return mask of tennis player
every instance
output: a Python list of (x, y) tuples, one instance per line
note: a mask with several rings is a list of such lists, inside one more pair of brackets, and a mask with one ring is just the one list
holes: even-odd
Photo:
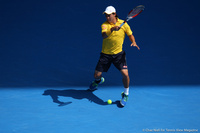
[(125, 21), (120, 19), (119, 19), (116, 13), (116, 9), (112, 6), (108, 6), (103, 13), (105, 16), (107, 21), (106, 21), (101, 25), (102, 31), (103, 42), (102, 46), (102, 50), (100, 54), (100, 58), (98, 62), (95, 70), (94, 75), (95, 80), (91, 83), (90, 88), (91, 91), (96, 90), (99, 84), (102, 84), (104, 81), (104, 77), (103, 79), (102, 74), (103, 72), (107, 72), (111, 65), (112, 64), (121, 72), (123, 79), (122, 79), (124, 87), (124, 92), (122, 92), (122, 98), (120, 102), (122, 106), (125, 106), (128, 99), (129, 91), (129, 85), (130, 81), (129, 77), (127, 64), (126, 59), (126, 55), (122, 48), (125, 37), (125, 35), (127, 35), (132, 43), (131, 46), (134, 46), (140, 49), (137, 45), (136, 42), (129, 25), (126, 23), (120, 28), (119, 26)]

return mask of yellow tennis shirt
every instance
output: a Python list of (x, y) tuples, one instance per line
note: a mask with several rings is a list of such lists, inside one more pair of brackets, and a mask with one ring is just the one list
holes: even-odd
[(125, 38), (125, 34), (129, 35), (128, 36), (132, 35), (132, 32), (129, 25), (126, 23), (123, 25), (119, 31), (113, 31), (111, 34), (111, 28), (115, 26), (120, 26), (124, 21), (120, 19), (118, 19), (116, 23), (117, 24), (113, 24), (106, 21), (107, 22), (104, 22), (101, 26), (102, 30), (102, 34), (103, 32), (107, 32), (106, 33), (108, 37), (104, 39), (103, 40), (102, 49), (102, 53), (107, 54), (114, 55), (112, 54), (117, 54), (121, 52), (123, 47), (123, 43)]

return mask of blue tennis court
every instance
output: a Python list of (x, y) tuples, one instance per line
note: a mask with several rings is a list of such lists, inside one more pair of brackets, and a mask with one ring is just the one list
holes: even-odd
[[(1, 95), (0, 99), (1, 103), (1, 111), (0, 115), (1, 121), (1, 133), (12, 133), (16, 132), (27, 133), (44, 132), (53, 133), (58, 132), (62, 133), (67, 132), (71, 133), (76, 132), (86, 132), (90, 133), (94, 132), (98, 133), (107, 132), (115, 133), (116, 132), (125, 132), (130, 133), (135, 132), (139, 133), (148, 132), (156, 132), (160, 131), (171, 132), (178, 132), (178, 130), (182, 130), (185, 132), (199, 132), (200, 114), (199, 116), (200, 108), (199, 104), (200, 100), (199, 94), (200, 90), (199, 86), (168, 86), (164, 87), (131, 87), (130, 96), (127, 105), (123, 108), (118, 107), (118, 101), (121, 97), (120, 94), (122, 90), (120, 87), (99, 87), (99, 89), (93, 92), (86, 91), (86, 87), (53, 88), (10, 88), (0, 90)], [(113, 103), (112, 105), (105, 104), (108, 99), (112, 99)]]

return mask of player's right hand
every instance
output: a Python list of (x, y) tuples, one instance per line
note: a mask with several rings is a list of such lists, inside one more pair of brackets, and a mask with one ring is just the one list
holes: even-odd
[(120, 30), (120, 28), (122, 27), (116, 26), (111, 28), (111, 33), (112, 31), (116, 31)]

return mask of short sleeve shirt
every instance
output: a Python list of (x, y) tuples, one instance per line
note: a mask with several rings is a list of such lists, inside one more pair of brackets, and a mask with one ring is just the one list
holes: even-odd
[(117, 54), (121, 52), (123, 47), (123, 43), (125, 38), (125, 34), (129, 35), (128, 36), (132, 35), (132, 30), (131, 30), (129, 25), (126, 23), (123, 25), (119, 31), (114, 31), (111, 33), (110, 29), (115, 26), (120, 26), (124, 21), (120, 19), (117, 19), (117, 20), (116, 24), (113, 24), (106, 21), (107, 22), (104, 22), (101, 26), (102, 30), (102, 34), (104, 31), (108, 36), (107, 38), (103, 39), (102, 49), (102, 53), (107, 54), (114, 55), (112, 54)]

